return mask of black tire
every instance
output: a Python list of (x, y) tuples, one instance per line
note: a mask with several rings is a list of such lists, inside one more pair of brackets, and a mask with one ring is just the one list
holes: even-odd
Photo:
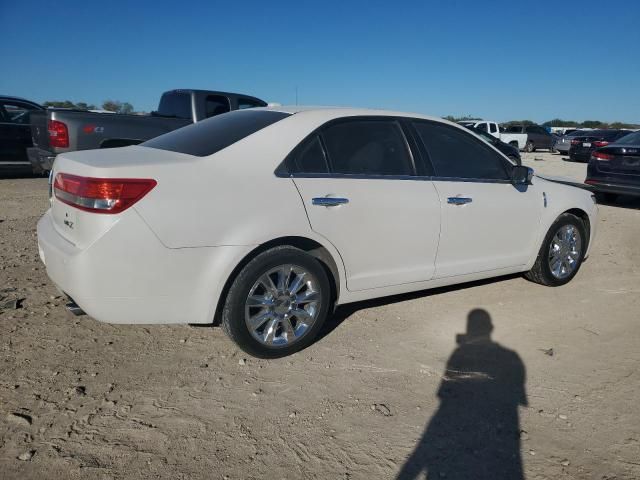
[[(242, 350), (253, 356), (261, 358), (278, 358), (292, 354), (309, 346), (315, 339), (327, 317), (333, 302), (329, 280), (326, 271), (317, 259), (300, 249), (290, 246), (278, 246), (261, 253), (247, 263), (237, 275), (233, 281), (227, 295), (222, 313), (221, 324), (224, 331)], [(307, 271), (316, 279), (321, 300), (315, 321), (303, 335), (287, 346), (268, 346), (253, 337), (245, 321), (245, 303), (254, 284), (262, 275), (279, 266), (289, 264), (299, 266)]]
[(525, 146), (525, 152), (531, 153), (535, 151), (535, 147), (533, 143), (534, 142), (528, 141), (527, 142)]
[[(552, 287), (560, 286), (564, 285), (573, 279), (581, 267), (588, 244), (588, 238), (586, 234), (586, 229), (581, 219), (569, 213), (564, 213), (552, 224), (544, 239), (535, 262), (532, 269), (525, 274), (525, 278), (533, 282)], [(560, 279), (553, 275), (549, 263), (549, 251), (553, 238), (558, 230), (566, 225), (571, 225), (575, 226), (581, 238), (581, 252), (575, 268), (568, 277)]]

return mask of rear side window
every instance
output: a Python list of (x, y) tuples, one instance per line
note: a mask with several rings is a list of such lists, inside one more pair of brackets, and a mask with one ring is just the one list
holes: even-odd
[(343, 122), (331, 125), (322, 131), (322, 135), (327, 151), (332, 173), (345, 174), (380, 175), (413, 175), (413, 169), (403, 134), (398, 124), (393, 121), (358, 120)]
[(154, 138), (141, 144), (142, 146), (172, 151), (197, 156), (206, 156), (211, 155), (256, 132), (289, 116), (290, 114), (281, 112), (258, 110), (244, 110), (242, 111), (235, 111), (213, 117)]
[(437, 177), (496, 180), (505, 180), (509, 179), (505, 166), (505, 161), (495, 152), (470, 134), (450, 126), (427, 122), (414, 122), (413, 124), (428, 153)]
[(230, 103), (227, 97), (216, 95), (210, 95), (206, 97), (206, 116), (207, 118), (221, 114), (226, 113), (230, 111)]
[(294, 154), (293, 161), (293, 168), (295, 173), (318, 173), (316, 174), (328, 173), (328, 168), (323, 148), (318, 137), (314, 135), (314, 137), (304, 142)]
[(188, 119), (192, 120), (191, 96), (189, 93), (183, 92), (167, 92), (162, 95), (157, 113), (164, 116)]
[(496, 133), (498, 130), (498, 128), (496, 124), (495, 123), (491, 123), (490, 126), (490, 132), (492, 133)]

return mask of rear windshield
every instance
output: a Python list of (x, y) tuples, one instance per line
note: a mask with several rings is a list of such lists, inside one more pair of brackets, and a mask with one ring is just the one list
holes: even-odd
[(291, 114), (282, 112), (246, 109), (222, 114), (176, 130), (152, 139), (141, 144), (142, 146), (177, 152), (197, 156), (206, 156), (211, 155), (262, 129), (283, 119)]
[(622, 137), (615, 142), (619, 144), (632, 145), (640, 145), (640, 131), (636, 131), (628, 134)]
[(191, 96), (189, 92), (183, 92), (173, 91), (164, 93), (161, 98), (157, 113), (162, 116), (173, 117), (187, 119), (192, 119)]

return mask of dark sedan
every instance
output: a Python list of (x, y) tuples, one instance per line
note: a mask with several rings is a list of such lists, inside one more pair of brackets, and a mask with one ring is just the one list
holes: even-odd
[(0, 96), (0, 171), (9, 172), (31, 173), (32, 167), (27, 156), (26, 149), (32, 146), (32, 142), (30, 118), (30, 112), (38, 110), (44, 110), (42, 106), (30, 101), (21, 98), (5, 96)]
[(627, 195), (640, 196), (640, 130), (633, 133), (629, 133), (615, 142), (596, 150), (592, 154), (588, 165), (586, 183), (592, 186), (594, 191), (601, 194), (608, 200), (612, 200), (617, 195)]
[(605, 129), (603, 130), (593, 130), (586, 132), (582, 135), (573, 137), (569, 151), (569, 156), (570, 160), (588, 162), (592, 153), (595, 149), (603, 147), (630, 133), (629, 131), (616, 129)]
[(504, 154), (513, 161), (516, 165), (521, 165), (521, 158), (520, 153), (518, 148), (504, 142), (485, 131), (474, 127), (469, 125), (463, 125), (468, 129), (475, 133), (488, 143), (492, 145)]

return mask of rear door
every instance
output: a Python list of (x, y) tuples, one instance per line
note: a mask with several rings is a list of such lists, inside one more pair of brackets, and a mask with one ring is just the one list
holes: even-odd
[(510, 181), (510, 169), (514, 167), (504, 157), (476, 138), (458, 128), (436, 122), (416, 120), (412, 123), (422, 142), (435, 173), (433, 181), (439, 195), (442, 213), (440, 242), (436, 262), (435, 278), (441, 278), (516, 267), (526, 264), (531, 258), (543, 204), (542, 194), (532, 185), (525, 187), (515, 187)]
[(301, 144), (288, 159), (290, 170), (302, 198), (313, 230), (330, 241), (340, 253), (345, 265), (348, 290), (355, 291), (428, 280), (433, 277), (440, 229), (440, 207), (438, 195), (431, 181), (417, 177), (409, 144), (399, 121), (388, 117), (353, 117), (332, 122)]

